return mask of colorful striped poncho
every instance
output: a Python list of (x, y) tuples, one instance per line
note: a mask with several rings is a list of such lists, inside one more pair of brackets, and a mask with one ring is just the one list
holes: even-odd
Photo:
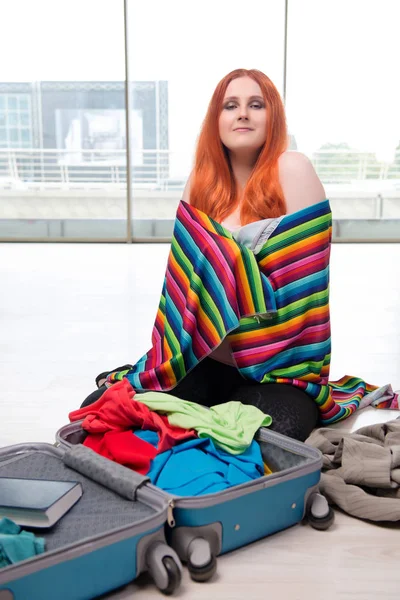
[(336, 382), (328, 382), (331, 352), (329, 301), (329, 264), (332, 218), (329, 202), (325, 200), (295, 213), (283, 216), (257, 254), (245, 245), (237, 242), (231, 232), (199, 210), (183, 201), (179, 204), (161, 297), (152, 335), (152, 348), (128, 371), (113, 372), (107, 379), (112, 383), (126, 377), (136, 390), (172, 391), (180, 380), (228, 336), (233, 358), (244, 379), (262, 383), (286, 383), (302, 389), (313, 398), (319, 407), (322, 424), (330, 424), (351, 415), (357, 408), (371, 404), (381, 408), (398, 408), (398, 397), (388, 385), (381, 388), (367, 384), (359, 378), (346, 376)]

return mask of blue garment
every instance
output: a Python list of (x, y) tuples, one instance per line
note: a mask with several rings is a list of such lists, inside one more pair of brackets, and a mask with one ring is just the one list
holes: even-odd
[(158, 455), (153, 459), (148, 474), (153, 484), (170, 493), (182, 496), (195, 496), (213, 493), (256, 479), (264, 475), (264, 467), (259, 443), (253, 441), (246, 451), (239, 455), (234, 455), (216, 447), (210, 438), (198, 438), (178, 445), (167, 451)]
[(19, 526), (12, 521), (3, 517), (0, 521), (0, 568), (13, 564), (44, 552), (45, 548), (45, 539), (36, 537), (33, 533), (22, 530)]
[(155, 447), (156, 449), (158, 446), (159, 441), (159, 437), (158, 433), (150, 430), (135, 430), (133, 433), (139, 438), (149, 443)]

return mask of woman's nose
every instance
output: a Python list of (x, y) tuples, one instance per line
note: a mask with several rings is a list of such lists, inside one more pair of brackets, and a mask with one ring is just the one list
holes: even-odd
[(246, 106), (243, 106), (239, 107), (239, 117), (238, 115), (239, 120), (242, 119), (247, 119), (248, 117), (248, 107)]

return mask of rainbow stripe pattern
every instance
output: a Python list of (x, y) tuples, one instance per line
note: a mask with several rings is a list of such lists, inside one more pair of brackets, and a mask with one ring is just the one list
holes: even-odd
[(112, 383), (126, 377), (136, 390), (172, 391), (180, 380), (228, 336), (234, 360), (244, 379), (264, 383), (282, 383), (294, 385), (308, 393), (318, 404), (322, 424), (330, 424), (347, 417), (359, 407), (370, 403), (380, 408), (398, 408), (398, 396), (386, 385), (381, 396), (377, 387), (368, 384), (359, 378), (346, 376), (335, 382), (328, 382), (331, 353), (329, 302), (329, 266), (332, 220), (329, 200), (324, 201), (283, 217), (257, 255), (235, 240), (231, 232), (199, 210), (182, 201), (178, 207), (169, 257), (158, 310), (152, 334), (152, 348), (128, 371), (113, 372), (107, 379)]

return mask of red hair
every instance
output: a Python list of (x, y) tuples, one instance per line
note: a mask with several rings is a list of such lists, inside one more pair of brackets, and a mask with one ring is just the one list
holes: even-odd
[(286, 213), (286, 207), (282, 189), (279, 181), (278, 158), (288, 148), (288, 139), (285, 110), (280, 94), (270, 79), (262, 71), (255, 70), (237, 69), (225, 76), (218, 84), (211, 99), (198, 141), (193, 172), (190, 185), (190, 203), (197, 208), (216, 220), (221, 221), (230, 214), (239, 202), (237, 185), (233, 175), (228, 153), (219, 136), (219, 119), (227, 87), (236, 78), (247, 76), (257, 82), (261, 89), (266, 105), (267, 115), (266, 140), (260, 151), (258, 158), (244, 190), (240, 214), (242, 225), (265, 218), (276, 217)]

